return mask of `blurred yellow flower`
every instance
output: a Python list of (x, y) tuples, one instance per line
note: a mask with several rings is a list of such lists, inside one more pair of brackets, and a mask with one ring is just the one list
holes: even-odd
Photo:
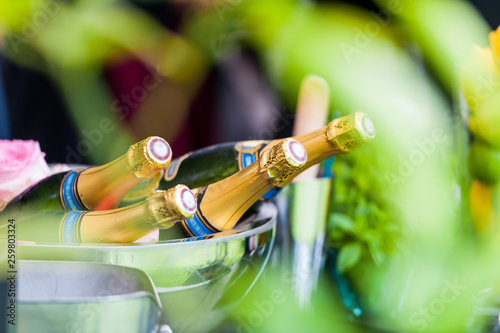
[(495, 92), (500, 90), (500, 68), (495, 61), (491, 49), (488, 47), (483, 48), (478, 46), (475, 46), (472, 54), (465, 65), (461, 70), (461, 87), (464, 95), (472, 112), (476, 111), (476, 110), (482, 102), (491, 97)]
[(492, 50), (496, 60), (500, 65), (500, 35), (499, 30), (500, 32), (500, 25), (497, 29), (489, 33), (489, 39), (491, 47)]
[(496, 89), (498, 90), (488, 98), (480, 103), (469, 119), (469, 129), (476, 137), (480, 138), (488, 144), (500, 150), (500, 131), (498, 130), (500, 126), (500, 89)]
[(474, 180), (471, 186), (470, 191), (470, 196), (469, 200), (471, 216), (473, 223), (474, 227), (477, 232), (482, 234), (491, 228), (494, 224), (495, 219), (494, 214), (492, 207), (492, 201), (493, 187), (476, 180)]

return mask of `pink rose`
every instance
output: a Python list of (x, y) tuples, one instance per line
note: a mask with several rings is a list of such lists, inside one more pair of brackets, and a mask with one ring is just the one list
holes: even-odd
[(50, 170), (44, 158), (45, 154), (41, 150), (38, 142), (31, 140), (0, 140), (0, 210), (2, 210), (7, 203), (31, 185), (48, 176), (51, 174)]

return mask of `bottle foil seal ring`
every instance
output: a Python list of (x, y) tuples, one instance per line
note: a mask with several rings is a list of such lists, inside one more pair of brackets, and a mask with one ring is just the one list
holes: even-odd
[(307, 160), (307, 152), (301, 143), (294, 139), (287, 139), (283, 146), (286, 158), (287, 163), (291, 166), (299, 168), (305, 164)]
[(163, 138), (157, 137), (151, 137), (148, 141), (146, 147), (146, 152), (149, 157), (155, 162), (166, 167), (170, 161), (172, 157), (172, 151), (169, 144)]
[(177, 185), (175, 192), (175, 200), (178, 206), (179, 213), (187, 218), (191, 218), (197, 210), (197, 203), (196, 199), (194, 195), (187, 186), (183, 185)]
[(360, 119), (356, 119), (356, 128), (358, 128), (360, 135), (363, 136), (364, 140), (367, 142), (372, 141), (375, 137), (376, 133), (374, 124), (371, 120), (366, 114), (361, 112), (357, 112), (355, 115), (356, 118), (356, 116)]

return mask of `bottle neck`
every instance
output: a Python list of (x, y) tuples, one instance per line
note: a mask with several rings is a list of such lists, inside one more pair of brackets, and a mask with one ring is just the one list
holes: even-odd
[[(307, 161), (301, 169), (293, 171), (289, 177), (282, 183), (276, 186), (276, 188), (281, 188), (288, 184), (300, 173), (312, 166), (328, 158), (337, 155), (343, 151), (336, 146), (332, 146), (327, 135), (328, 126), (319, 129), (302, 135), (291, 137), (298, 141), (303, 145), (307, 152)], [(279, 143), (284, 139), (277, 139), (270, 142), (265, 149), (272, 147)]]
[[(292, 138), (298, 141), (303, 145), (307, 152), (308, 158), (303, 168), (294, 172), (280, 187), (282, 187), (290, 183), (298, 174), (312, 166), (317, 164), (329, 158), (339, 154), (346, 154), (360, 146), (364, 141), (362, 142), (356, 138), (356, 133), (353, 129), (351, 124), (347, 123), (345, 117), (334, 120), (326, 126), (312, 132), (293, 137)], [(270, 145), (277, 144), (280, 140), (273, 140)]]
[(324, 126), (324, 127), (309, 133), (308, 133), (294, 137), (292, 138), (298, 141), (303, 145), (306, 150), (308, 154), (308, 159), (302, 171), (328, 158), (338, 154), (342, 152), (342, 150), (335, 146), (331, 145), (327, 134), (328, 126)]
[(181, 218), (177, 212), (174, 201), (160, 193), (152, 196), (146, 200), (132, 205), (110, 211), (94, 211), (86, 213), (83, 219), (81, 227), (82, 241), (86, 243), (99, 242), (132, 242), (146, 235), (159, 228), (169, 228)]
[(140, 203), (110, 211), (96, 211), (85, 213), (80, 227), (82, 242), (86, 243), (105, 242), (131, 242), (144, 236), (156, 229), (155, 225), (157, 221), (156, 217), (148, 208), (145, 202)]
[(75, 181), (76, 185), (73, 188), (77, 201), (82, 203), (84, 209), (97, 210), (108, 210), (117, 207), (121, 199), (128, 191), (141, 182), (148, 180), (167, 166), (171, 158), (171, 151), (170, 147), (166, 141), (158, 137), (150, 137), (129, 147), (127, 153), (115, 160), (104, 165), (85, 170), (79, 174)]
[[(280, 144), (261, 150), (258, 160), (239, 172), (225, 179), (197, 190), (198, 209), (195, 218), (212, 232), (231, 229), (245, 212), (270, 189), (283, 183), (296, 170), (303, 166), (306, 159), (306, 153), (303, 147), (295, 140), (285, 139)], [(183, 225), (187, 226), (189, 220)], [(299, 146), (299, 151), (295, 145)], [(205, 229), (202, 225), (200, 229)], [(302, 156), (297, 153), (301, 152)], [(298, 160), (299, 156), (302, 160)]]
[(87, 169), (81, 172), (77, 180), (76, 187), (78, 193), (85, 208), (95, 210), (108, 210), (116, 207), (123, 196), (127, 193), (129, 189), (137, 185), (142, 181), (149, 179), (150, 175), (143, 173), (139, 173), (135, 171), (133, 165), (128, 157), (125, 155), (104, 165)]
[(193, 191), (197, 197), (198, 205), (197, 217), (203, 219), (216, 229), (211, 231), (227, 230), (232, 228), (247, 209), (273, 186), (268, 180), (269, 177), (266, 171), (260, 173), (259, 163), (254, 163), (237, 173), (216, 183), (197, 189)]
[(163, 171), (158, 173), (150, 179), (141, 182), (126, 193), (126, 194), (121, 200), (118, 207), (123, 207), (140, 202), (151, 195), (159, 188), (159, 184), (161, 179), (163, 175)]
[[(375, 136), (375, 129), (373, 124), (366, 114), (357, 111), (356, 113), (335, 119), (325, 126), (315, 131), (291, 138), (298, 141), (303, 145), (307, 152), (308, 158), (304, 167), (300, 170), (295, 171), (281, 186), (288, 184), (296, 176), (301, 172), (314, 165), (324, 160), (340, 153), (345, 154), (349, 153), (357, 149), (364, 144), (373, 140)], [(270, 145), (276, 144), (280, 140), (274, 140)]]

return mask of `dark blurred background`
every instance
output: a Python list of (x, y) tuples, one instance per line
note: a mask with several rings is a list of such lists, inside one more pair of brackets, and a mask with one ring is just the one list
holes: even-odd
[[(258, 58), (248, 50), (244, 49), (236, 55), (210, 66), (208, 73), (203, 79), (187, 108), (187, 117), (175, 130), (170, 139), (176, 156), (204, 146), (225, 141), (257, 138), (260, 129), (275, 118), (281, 119), (281, 126), (276, 130), (262, 134), (260, 138), (281, 137), (290, 134), (293, 116), (289, 108), (278, 97), (262, 72)], [(0, 84), (0, 138), (33, 139), (39, 141), (49, 163), (57, 162), (78, 163), (92, 163), (93, 161), (83, 154), (77, 154), (79, 138), (78, 129), (72, 121), (61, 93), (51, 78), (39, 71), (15, 63), (0, 54), (0, 69), (2, 74)], [(132, 57), (123, 63), (116, 65), (108, 65), (102, 74), (112, 93), (116, 97), (125, 92), (129, 92), (140, 79), (133, 80), (147, 72), (144, 65)], [(144, 2), (140, 1), (134, 4), (140, 7), (154, 17), (165, 27), (173, 31), (177, 30), (186, 6), (182, 3), (166, 2)], [(498, 1), (480, 0), (469, 1), (479, 10), (492, 28), (496, 28), (500, 23), (500, 5)], [(353, 0), (343, 2), (377, 11), (377, 6), (371, 1)], [(25, 57), (37, 57), (26, 50)], [(143, 131), (132, 140), (140, 140)], [(125, 118), (124, 123), (132, 120)], [(332, 2), (324, 0), (318, 2)], [(254, 116), (260, 113), (260, 117)]]

